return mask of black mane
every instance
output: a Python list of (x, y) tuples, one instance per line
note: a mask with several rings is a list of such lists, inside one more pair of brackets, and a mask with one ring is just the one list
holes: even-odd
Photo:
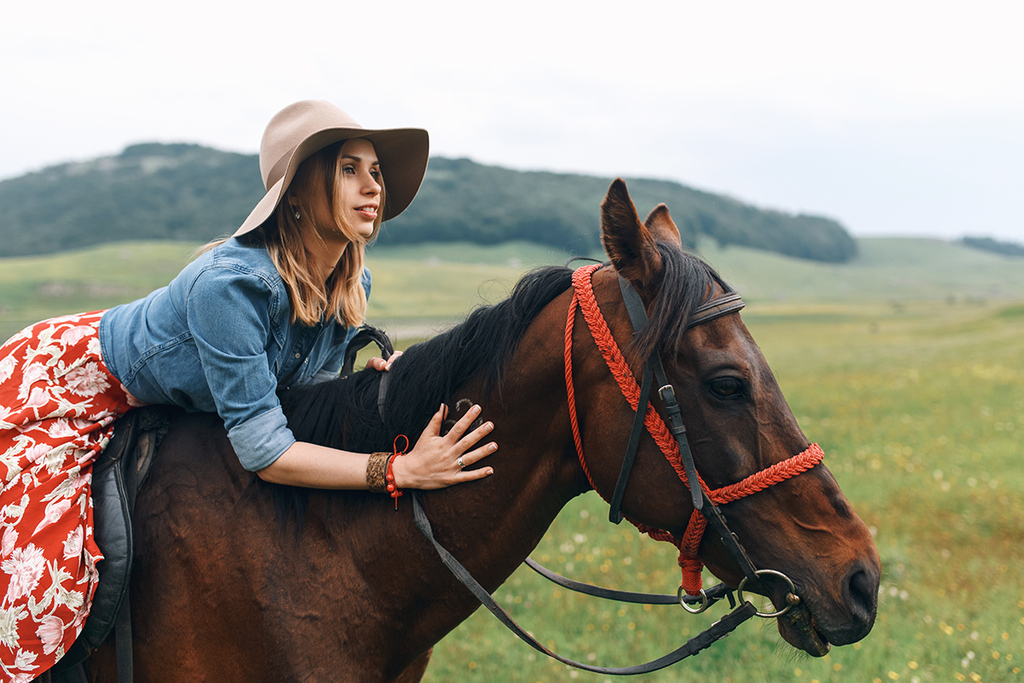
[[(411, 346), (389, 373), (383, 421), (378, 408), (378, 392), (382, 373), (364, 370), (332, 381), (280, 393), (288, 423), (297, 439), (357, 452), (390, 451), (396, 434), (406, 434), (413, 443), (437, 408), (455, 395), (456, 390), (478, 375), (483, 373), (488, 390), (500, 386), (500, 379), (528, 326), (548, 303), (571, 286), (571, 268), (552, 266), (529, 271), (517, 284), (509, 298), (495, 305), (475, 309), (462, 324), (425, 342)], [(658, 244), (664, 263), (658, 295), (652, 307), (648, 324), (635, 336), (631, 349), (640, 359), (655, 351), (663, 355), (674, 353), (694, 310), (710, 297), (714, 284), (732, 292), (710, 265), (672, 245)]]
[(489, 388), (498, 387), (501, 375), (529, 324), (550, 301), (570, 287), (572, 269), (552, 266), (533, 270), (518, 282), (509, 298), (497, 304), (476, 309), (460, 325), (427, 341), (411, 346), (388, 374), (387, 398), (381, 419), (377, 404), (381, 373), (366, 370), (328, 382), (282, 392), (282, 405), (296, 439), (359, 452), (390, 451), (396, 434), (405, 434), (414, 442), (438, 407), (472, 378), (483, 373)]

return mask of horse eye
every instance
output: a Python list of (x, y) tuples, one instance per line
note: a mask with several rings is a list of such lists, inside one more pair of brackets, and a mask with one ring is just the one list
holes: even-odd
[(726, 377), (724, 378), (718, 378), (710, 381), (709, 384), (712, 393), (721, 398), (737, 398), (742, 395), (744, 386), (742, 381), (733, 377)]

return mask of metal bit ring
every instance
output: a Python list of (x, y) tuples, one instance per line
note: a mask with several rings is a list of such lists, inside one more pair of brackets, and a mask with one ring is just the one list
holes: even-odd
[[(765, 569), (755, 571), (755, 575), (759, 578), (763, 575), (771, 576), (782, 579), (788, 586), (788, 592), (786, 600), (787, 604), (783, 609), (771, 613), (756, 612), (756, 616), (764, 618), (773, 618), (782, 616), (789, 612), (792, 607), (799, 603), (799, 598), (796, 594), (795, 587), (792, 580), (784, 574), (775, 570)], [(738, 600), (744, 603), (743, 589), (749, 578), (744, 576), (736, 590)], [(794, 599), (789, 599), (791, 595)]]

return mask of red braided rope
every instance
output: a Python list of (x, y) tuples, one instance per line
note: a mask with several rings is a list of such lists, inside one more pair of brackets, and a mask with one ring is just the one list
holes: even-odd
[[(576, 408), (574, 385), (572, 377), (572, 333), (575, 321), (575, 315), (579, 302), (578, 296), (575, 292), (569, 306), (564, 338), (564, 360), (566, 385), (571, 428), (578, 457), (582, 468), (592, 488), (607, 502), (606, 498), (595, 485), (584, 455)], [(669, 542), (678, 547), (678, 540), (669, 532), (642, 524), (625, 516), (641, 533), (645, 533), (655, 540)], [(579, 269), (593, 271), (601, 266), (594, 265)], [(638, 397), (633, 406), (634, 413), (638, 402)]]
[[(634, 412), (638, 409), (640, 389), (601, 312), (594, 293), (591, 280), (593, 272), (599, 268), (599, 263), (577, 269), (573, 275), (573, 283), (579, 303), (594, 340), (601, 351), (608, 367)], [(682, 481), (688, 484), (677, 443), (652, 405), (648, 404), (644, 424)]]
[(581, 466), (592, 488), (596, 491), (598, 490), (594, 483), (584, 458), (582, 442), (578, 424), (574, 388), (572, 377), (572, 333), (578, 301), (575, 293), (570, 303), (567, 322), (565, 331), (564, 358), (566, 384), (571, 427), (577, 452)]
[[(578, 422), (572, 376), (572, 334), (577, 306), (581, 309), (595, 343), (601, 351), (608, 367), (634, 412), (638, 410), (640, 389), (601, 312), (593, 291), (592, 274), (602, 266), (595, 264), (577, 269), (573, 275), (574, 295), (570, 303), (564, 338), (565, 373), (570, 419), (575, 444), (580, 463), (592, 487), (597, 490), (585, 460)], [(711, 491), (698, 475), (699, 484), (715, 505), (725, 504), (755, 493), (810, 469), (820, 462), (825, 454), (816, 443), (803, 452), (754, 474), (735, 484)], [(646, 526), (626, 517), (641, 532), (657, 540), (670, 542), (679, 547), (683, 589), (690, 595), (698, 594), (702, 587), (701, 571), (704, 565), (698, 557), (699, 548), (707, 523), (703, 515), (694, 509), (682, 540), (665, 531)], [(645, 426), (683, 483), (689, 487), (677, 442), (653, 406), (648, 404), (644, 420)]]
[(823, 451), (818, 444), (812, 444), (803, 452), (784, 461), (774, 464), (763, 470), (754, 474), (735, 484), (723, 487), (712, 491), (710, 495), (712, 501), (717, 505), (728, 503), (750, 495), (811, 469), (823, 459), (824, 455)]

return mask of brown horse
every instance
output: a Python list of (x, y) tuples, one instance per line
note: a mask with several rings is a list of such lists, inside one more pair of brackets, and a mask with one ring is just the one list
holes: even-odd
[[(136, 681), (382, 681), (419, 679), (432, 646), (479, 607), (475, 599), (458, 584), (414, 525), (408, 497), (400, 499), (397, 514), (390, 498), (373, 493), (284, 490), (264, 484), (241, 469), (216, 415), (190, 415), (177, 418), (159, 451), (135, 513), (137, 555), (131, 590)], [(362, 451), (390, 450), (396, 434), (418, 435), (437, 404), (467, 398), (481, 404), (501, 449), (487, 461), (497, 472), (487, 479), (421, 495), (437, 538), (491, 592), (522, 563), (568, 500), (592, 488), (575, 453), (567, 405), (563, 349), (572, 270), (548, 267), (526, 275), (506, 302), (478, 310), (452, 331), (410, 348), (389, 373), (387, 399), (380, 417), (377, 402), (381, 374), (367, 371), (281, 395), (296, 438)], [(611, 263), (592, 276), (597, 303), (638, 377), (646, 354), (658, 353), (680, 398), (698, 472), (710, 488), (725, 487), (809, 447), (756, 344), (734, 312), (687, 330), (689, 318), (700, 303), (729, 290), (707, 265), (682, 251), (678, 231), (662, 205), (642, 224), (621, 180), (614, 182), (602, 206), (602, 238)], [(880, 569), (872, 538), (823, 464), (722, 509), (754, 564), (790, 576), (803, 603), (795, 617), (779, 619), (780, 632), (789, 643), (816, 655), (864, 637), (873, 625)], [(634, 416), (577, 312), (572, 337), (573, 372), (580, 430), (594, 487), (607, 498), (615, 485)], [(694, 509), (689, 491), (648, 434), (643, 435), (621, 507), (631, 520), (681, 536)], [(721, 542), (709, 532), (700, 546), (700, 556), (717, 576), (734, 586), (742, 577)], [(616, 273), (630, 280), (646, 305), (649, 321), (634, 340)], [(91, 680), (114, 681), (112, 647), (104, 646), (87, 664)], [(771, 591), (774, 603), (783, 605), (786, 591)], [(278, 502), (295, 499), (285, 516)]]

